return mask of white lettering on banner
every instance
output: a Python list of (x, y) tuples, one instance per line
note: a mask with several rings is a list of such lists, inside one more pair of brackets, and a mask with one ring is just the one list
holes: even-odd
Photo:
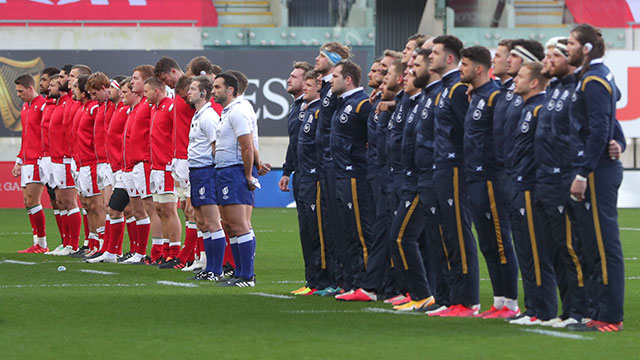
[(20, 184), (17, 182), (6, 182), (2, 184), (2, 186), (1, 190), (4, 191), (22, 191)]
[(278, 78), (271, 78), (265, 82), (263, 90), (264, 95), (267, 100), (276, 104), (281, 107), (281, 112), (278, 114), (272, 114), (268, 109), (266, 105), (263, 106), (264, 115), (264, 119), (280, 120), (286, 117), (289, 106), (289, 101), (283, 96), (272, 91), (270, 87), (273, 83), (280, 84), (285, 90), (287, 86), (286, 80)]
[(640, 59), (635, 51), (608, 51), (604, 58), (604, 62), (614, 75), (614, 80), (621, 93), (621, 97), (617, 104), (617, 118), (621, 124), (626, 137), (640, 137), (640, 103), (636, 101), (629, 101), (629, 99), (638, 99), (640, 88)]

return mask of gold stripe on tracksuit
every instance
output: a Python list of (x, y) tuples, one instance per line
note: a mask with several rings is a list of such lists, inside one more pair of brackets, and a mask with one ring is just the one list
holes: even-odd
[(409, 209), (402, 222), (396, 241), (403, 264), (405, 270), (408, 270), (408, 265), (404, 251), (402, 245), (402, 239), (408, 223), (419, 202), (419, 195), (416, 195), (413, 200)]
[(362, 230), (358, 200), (356, 180), (355, 178), (351, 178), (351, 182), (352, 198), (358, 235), (363, 250), (364, 264), (366, 270), (368, 261), (368, 251), (363, 234)]
[(316, 183), (316, 214), (320, 244), (321, 256), (321, 269), (326, 269), (326, 265), (325, 246), (323, 232), (322, 220), (321, 207), (321, 188), (320, 183), (318, 180)]
[(536, 280), (536, 286), (542, 286), (541, 276), (540, 261), (539, 257), (534, 225), (533, 214), (532, 208), (531, 195), (530, 191), (525, 191), (525, 203), (527, 218), (528, 227), (534, 263), (534, 267)]
[(488, 195), (490, 203), (491, 216), (493, 217), (494, 226), (500, 259), (500, 264), (506, 264), (507, 262), (504, 250), (500, 222), (498, 214), (497, 205), (495, 199), (495, 195), (492, 181), (488, 180), (487, 183)]
[(602, 280), (604, 285), (608, 285), (608, 277), (606, 257), (599, 218), (597, 204), (596, 200), (595, 179), (593, 171), (589, 176), (589, 184), (591, 201), (592, 207), (591, 209), (593, 216), (595, 232), (599, 254), (601, 261)]
[(462, 224), (459, 196), (459, 171), (458, 167), (453, 167), (453, 180), (454, 194), (455, 210), (457, 230), (462, 266), (462, 270), (463, 274), (468, 274), (467, 256), (465, 248), (464, 237), (463, 233)]
[(442, 227), (441, 225), (438, 225), (440, 235), (446, 262), (447, 262), (448, 269), (449, 271), (451, 270), (451, 266), (450, 264), (448, 250), (444, 241), (444, 237)]
[(567, 214), (565, 214), (566, 238), (566, 245), (568, 252), (570, 255), (574, 264), (576, 270), (578, 285), (580, 287), (584, 287), (584, 283), (582, 270), (580, 262), (578, 257), (573, 248), (572, 241), (572, 236), (571, 223), (569, 218)]

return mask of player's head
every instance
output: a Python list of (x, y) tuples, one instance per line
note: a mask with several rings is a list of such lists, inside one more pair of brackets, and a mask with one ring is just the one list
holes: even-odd
[(216, 76), (213, 86), (213, 95), (216, 103), (220, 103), (223, 107), (227, 105), (237, 96), (238, 92), (238, 81), (236, 77), (229, 73), (224, 72)]
[(171, 88), (175, 88), (175, 86), (179, 78), (184, 74), (178, 63), (173, 59), (169, 57), (164, 56), (156, 63), (154, 71), (154, 76), (162, 81)]
[(120, 83), (121, 94), (122, 100), (125, 105), (132, 106), (136, 104), (140, 101), (141, 97), (137, 94), (132, 91), (131, 77), (125, 77)]
[(150, 77), (145, 80), (144, 85), (144, 96), (148, 98), (149, 103), (153, 104), (157, 104), (166, 97), (166, 87), (165, 83), (158, 78), (154, 77)]
[(565, 38), (558, 40), (551, 56), (550, 63), (550, 75), (558, 78), (562, 78), (569, 74), (574, 69), (568, 62), (568, 52), (567, 47), (569, 39)]
[(545, 50), (544, 57), (542, 60), (543, 66), (544, 64), (543, 70), (543, 74), (549, 78), (552, 78), (551, 71), (551, 60), (557, 44), (560, 39), (565, 39), (559, 36), (557, 37), (553, 37), (549, 39), (545, 45)]
[(144, 81), (149, 78), (153, 76), (154, 72), (154, 67), (151, 65), (139, 65), (133, 69), (133, 73), (131, 77), (132, 79), (132, 90), (139, 95), (143, 96), (144, 88)]
[(531, 62), (522, 66), (517, 75), (514, 81), (516, 86), (514, 92), (522, 97), (526, 97), (530, 95), (534, 95), (544, 90), (548, 81), (542, 72), (544, 65), (540, 62)]
[(358, 87), (360, 83), (361, 73), (361, 68), (356, 63), (349, 60), (345, 60), (338, 63), (333, 70), (333, 77), (331, 81), (331, 89), (333, 93), (338, 95)]
[(125, 76), (121, 75), (117, 75), (110, 80), (109, 93), (109, 100), (114, 103), (117, 103), (121, 101), (121, 86), (120, 84), (123, 79), (125, 79)]
[(195, 106), (199, 106), (205, 103), (210, 101), (211, 97), (212, 97), (213, 85), (209, 77), (200, 75), (193, 78), (190, 85), (188, 93), (188, 102)]
[(370, 88), (377, 89), (380, 85), (383, 77), (380, 76), (380, 63), (381, 57), (374, 59), (373, 63), (371, 64), (370, 69), (367, 75), (368, 79), (368, 83), (367, 84)]
[(293, 63), (293, 69), (290, 74), (287, 80), (287, 87), (286, 92), (296, 97), (301, 95), (303, 91), (302, 89), (305, 81), (304, 77), (307, 72), (314, 69), (309, 63), (302, 61), (297, 61)]
[(81, 75), (74, 79), (76, 80), (72, 83), (74, 84), (72, 88), (74, 100), (83, 102), (84, 103), (89, 100), (91, 96), (87, 88), (87, 84), (88, 82), (89, 76), (85, 75)]
[(73, 87), (77, 77), (82, 75), (88, 77), (92, 72), (91, 68), (89, 66), (81, 64), (78, 64), (73, 66), (68, 74), (69, 74), (69, 79), (68, 77), (70, 87)]
[(461, 60), (459, 68), (461, 75), (461, 82), (469, 83), (473, 83), (477, 77), (481, 77), (488, 76), (488, 72), (491, 66), (491, 54), (489, 50), (482, 46), (470, 46), (472, 47), (465, 48), (461, 50)]
[(544, 48), (538, 41), (519, 39), (513, 41), (512, 48), (507, 59), (507, 71), (510, 76), (514, 77), (518, 74), (520, 67), (527, 63), (536, 62), (541, 62), (544, 56)]
[(60, 70), (54, 67), (48, 67), (43, 70), (40, 76), (39, 86), (39, 90), (40, 94), (47, 96), (49, 92), (49, 86), (51, 79), (52, 75), (58, 75), (60, 71)]
[(509, 39), (504, 39), (499, 42), (494, 55), (492, 59), (493, 70), (492, 71), (493, 75), (497, 77), (502, 79), (508, 75), (507, 70), (507, 58), (512, 48), (513, 40)]
[(434, 44), (430, 58), (431, 63), (430, 67), (432, 71), (441, 75), (457, 67), (460, 60), (460, 52), (463, 48), (462, 42), (456, 37), (452, 35), (443, 35), (437, 37), (433, 40)]
[(305, 72), (304, 77), (303, 90), (304, 94), (303, 101), (309, 103), (314, 100), (319, 99), (321, 86), (320, 74), (316, 71), (312, 69)]
[(429, 69), (429, 56), (432, 50), (428, 49), (420, 49), (417, 53), (416, 60), (415, 58), (413, 72), (414, 70), (415, 76), (414, 85), (419, 88), (424, 88), (430, 83), (431, 73)]
[(427, 36), (423, 34), (415, 34), (408, 37), (406, 44), (402, 52), (402, 62), (408, 63), (411, 57), (415, 50), (421, 47), (426, 40)]
[(237, 79), (238, 83), (237, 96), (243, 95), (246, 90), (248, 86), (248, 80), (247, 76), (243, 73), (237, 70), (227, 70), (226, 72), (232, 75)]
[(313, 69), (324, 75), (329, 74), (331, 70), (340, 62), (344, 60), (348, 60), (350, 57), (350, 48), (336, 41), (323, 44), (321, 47), (318, 55), (315, 59), (315, 67)]
[(605, 44), (600, 30), (588, 24), (581, 24), (573, 28), (569, 36), (567, 48), (568, 52), (568, 60), (569, 64), (576, 67), (583, 66), (581, 73), (583, 74), (588, 70), (590, 61), (594, 59), (603, 57), (605, 53)]
[(65, 64), (61, 69), (59, 73), (59, 76), (58, 81), (60, 84), (60, 91), (65, 92), (70, 92), (69, 76), (73, 66), (72, 64)]
[(14, 82), (16, 89), (17, 95), (21, 100), (25, 102), (29, 102), (35, 98), (38, 94), (35, 88), (36, 85), (35, 80), (30, 74), (25, 74), (18, 76)]
[(188, 97), (187, 99), (189, 88), (190, 86), (193, 78), (185, 75), (183, 75), (178, 81), (176, 84), (175, 88), (176, 94), (182, 98), (188, 103)]
[(415, 83), (416, 77), (416, 75), (414, 69), (411, 69), (405, 72), (404, 90), (408, 95), (412, 96), (421, 90), (420, 88), (416, 87)]
[(213, 83), (214, 77), (219, 74), (223, 71), (220, 66), (214, 64), (205, 57), (204, 56), (200, 56), (195, 58), (190, 62), (187, 75), (194, 76), (208, 76)]
[(104, 73), (100, 72), (95, 72), (89, 76), (86, 87), (88, 92), (91, 96), (91, 99), (96, 100), (100, 102), (104, 102), (108, 100), (109, 96), (109, 86), (110, 88), (109, 78)]
[(60, 89), (60, 84), (58, 80), (59, 76), (59, 74), (52, 74), (50, 78), (48, 90), (48, 98), (55, 99), (56, 99), (60, 98), (61, 94)]
[(406, 68), (406, 64), (402, 63), (400, 58), (392, 64), (384, 78), (382, 87), (382, 100), (392, 100), (401, 89), (402, 89), (404, 80), (404, 71)]

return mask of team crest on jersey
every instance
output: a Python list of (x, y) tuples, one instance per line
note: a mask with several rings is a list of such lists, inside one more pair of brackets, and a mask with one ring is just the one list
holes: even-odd
[(322, 104), (324, 108), (325, 107), (328, 107), (330, 102), (330, 95), (327, 95), (323, 100)]
[(441, 97), (438, 104), (438, 107), (442, 109), (444, 106), (444, 98)]
[(532, 117), (532, 114), (529, 110), (525, 116), (525, 117), (524, 121), (527, 122), (531, 121)]
[(515, 100), (514, 104), (515, 106), (519, 106), (522, 102), (522, 99), (519, 95)]
[(298, 117), (299, 121), (303, 121), (304, 119), (304, 112), (300, 112)]
[(398, 110), (398, 112), (396, 118), (396, 122), (400, 123), (401, 121), (402, 123), (402, 117), (403, 109), (402, 104)]
[(554, 98), (554, 99), (558, 97), (560, 93), (560, 90), (559, 89), (555, 89), (553, 93), (552, 98)]
[(548, 102), (547, 106), (547, 110), (550, 111), (552, 111), (554, 109), (555, 105), (555, 103), (553, 99), (552, 99)]
[(341, 114), (339, 119), (341, 123), (345, 124), (348, 120), (348, 115), (346, 113), (342, 113), (344, 114)]
[(477, 105), (477, 109), (481, 109), (480, 110), (484, 109), (485, 103), (484, 99), (480, 99)]
[(228, 192), (229, 194), (229, 190), (227, 186), (226, 186), (222, 189), (223, 199), (225, 200), (229, 199)]
[(569, 95), (570, 91), (569, 93), (569, 90), (565, 90), (563, 93), (561, 98), (563, 101), (567, 99)]
[(374, 119), (374, 123), (378, 123), (378, 115), (377, 112), (374, 116), (373, 121)]
[(307, 133), (309, 132), (311, 128), (311, 124), (307, 122), (308, 123), (305, 123), (303, 130), (306, 134)]
[(387, 125), (387, 127), (390, 131), (391, 128), (392, 130), (393, 124), (390, 120)]
[(472, 116), (473, 118), (473, 120), (480, 120), (482, 114), (480, 110), (479, 109), (475, 109)]
[(555, 109), (558, 113), (559, 112), (563, 109), (563, 101), (561, 100), (557, 102)]
[(346, 114), (350, 114), (352, 110), (353, 109), (351, 105), (347, 105), (344, 110), (345, 115)]
[(526, 133), (528, 132), (530, 127), (529, 122), (523, 122), (521, 125), (521, 131), (522, 133)]
[(425, 108), (425, 110), (424, 108), (421, 115), (422, 119), (426, 119), (428, 116), (428, 109)]
[(206, 191), (205, 187), (201, 187), (199, 190), (200, 199), (202, 200), (205, 199), (205, 195)]
[(507, 101), (511, 101), (513, 97), (513, 91), (510, 90), (509, 92), (508, 90), (505, 97)]
[(412, 123), (414, 118), (414, 113), (412, 112), (409, 116), (407, 120), (407, 123)]
[(572, 102), (576, 102), (577, 100), (577, 94), (575, 91), (572, 95), (572, 99), (571, 97)]

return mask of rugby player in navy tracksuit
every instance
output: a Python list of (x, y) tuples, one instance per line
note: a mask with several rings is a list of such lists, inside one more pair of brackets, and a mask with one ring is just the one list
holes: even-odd
[(430, 69), (442, 76), (442, 91), (436, 99), (435, 120), (435, 171), (433, 175), (435, 189), (442, 214), (443, 230), (451, 268), (449, 279), (451, 307), (441, 311), (430, 313), (429, 316), (459, 316), (464, 317), (475, 316), (479, 310), (479, 272), (476, 245), (471, 229), (471, 222), (466, 180), (463, 168), (463, 139), (464, 119), (468, 106), (467, 84), (460, 83), (460, 73), (457, 67), (460, 57), (460, 51), (463, 47), (461, 41), (453, 36), (447, 35), (434, 38), (434, 46), (430, 55)]
[[(370, 216), (371, 196), (366, 181), (366, 163), (367, 121), (371, 108), (369, 97), (359, 85), (361, 73), (360, 66), (348, 60), (336, 64), (331, 82), (332, 92), (338, 96), (338, 102), (336, 110), (331, 120), (331, 126), (330, 145), (336, 173), (336, 192), (344, 236), (350, 262), (343, 264), (346, 273), (350, 275), (347, 279), (353, 279), (348, 286), (355, 290), (336, 295), (336, 299), (351, 300), (357, 300), (361, 296), (369, 297), (360, 287), (367, 268), (368, 256), (371, 234), (371, 221)], [(375, 301), (377, 297), (373, 294), (371, 300)]]
[(602, 58), (605, 53), (605, 46), (600, 31), (584, 23), (574, 28), (570, 34), (567, 47), (569, 64), (579, 67), (578, 82), (571, 98), (570, 118), (571, 130), (571, 152), (573, 156), (573, 178), (570, 191), (573, 206), (580, 227), (583, 250), (587, 267), (591, 269), (592, 278), (587, 281), (587, 294), (591, 299), (595, 308), (590, 315), (592, 322), (569, 325), (570, 329), (579, 330), (620, 331), (623, 327), (624, 275), (624, 261), (617, 220), (617, 196), (622, 177), (622, 167), (620, 161), (608, 153), (607, 148), (610, 143), (620, 138), (620, 144), (624, 145), (622, 134), (616, 119), (616, 103), (620, 96), (611, 72), (603, 63)]
[(536, 177), (535, 192), (542, 234), (547, 241), (549, 254), (553, 262), (562, 305), (562, 317), (552, 327), (560, 328), (580, 322), (587, 315), (583, 270), (575, 222), (575, 217), (569, 206), (568, 192), (572, 157), (569, 151), (569, 112), (570, 100), (577, 80), (573, 72), (574, 68), (567, 63), (566, 37), (557, 42), (551, 53), (549, 75), (554, 77), (548, 88), (545, 102), (539, 112), (535, 135), (534, 154)]
[(508, 220), (508, 212), (505, 202), (500, 169), (496, 165), (493, 131), (493, 116), (495, 99), (500, 93), (498, 86), (489, 76), (488, 72), (491, 65), (491, 54), (485, 47), (473, 46), (462, 50), (460, 70), (462, 74), (461, 82), (472, 84), (471, 101), (465, 117), (464, 130), (464, 161), (474, 222), (480, 247), (485, 259), (493, 290), (493, 306), (478, 316), (485, 318), (505, 318), (515, 315), (519, 312), (517, 303), (518, 283), (518, 267), (510, 236), (511, 229)]
[(511, 148), (505, 150), (506, 162), (510, 166), (509, 173), (511, 177), (512, 189), (510, 220), (515, 241), (516, 251), (523, 281), (525, 296), (528, 300), (526, 310), (522, 317), (511, 320), (510, 323), (524, 325), (552, 325), (548, 321), (554, 319), (557, 313), (557, 298), (555, 276), (550, 258), (546, 250), (548, 247), (544, 242), (553, 240), (541, 236), (538, 212), (533, 203), (535, 196), (534, 140), (538, 117), (546, 96), (544, 91), (548, 80), (542, 73), (543, 66), (541, 62), (531, 62), (522, 66), (515, 80), (516, 86), (515, 92), (523, 98), (522, 113), (513, 133), (505, 132), (505, 138), (511, 138)]

